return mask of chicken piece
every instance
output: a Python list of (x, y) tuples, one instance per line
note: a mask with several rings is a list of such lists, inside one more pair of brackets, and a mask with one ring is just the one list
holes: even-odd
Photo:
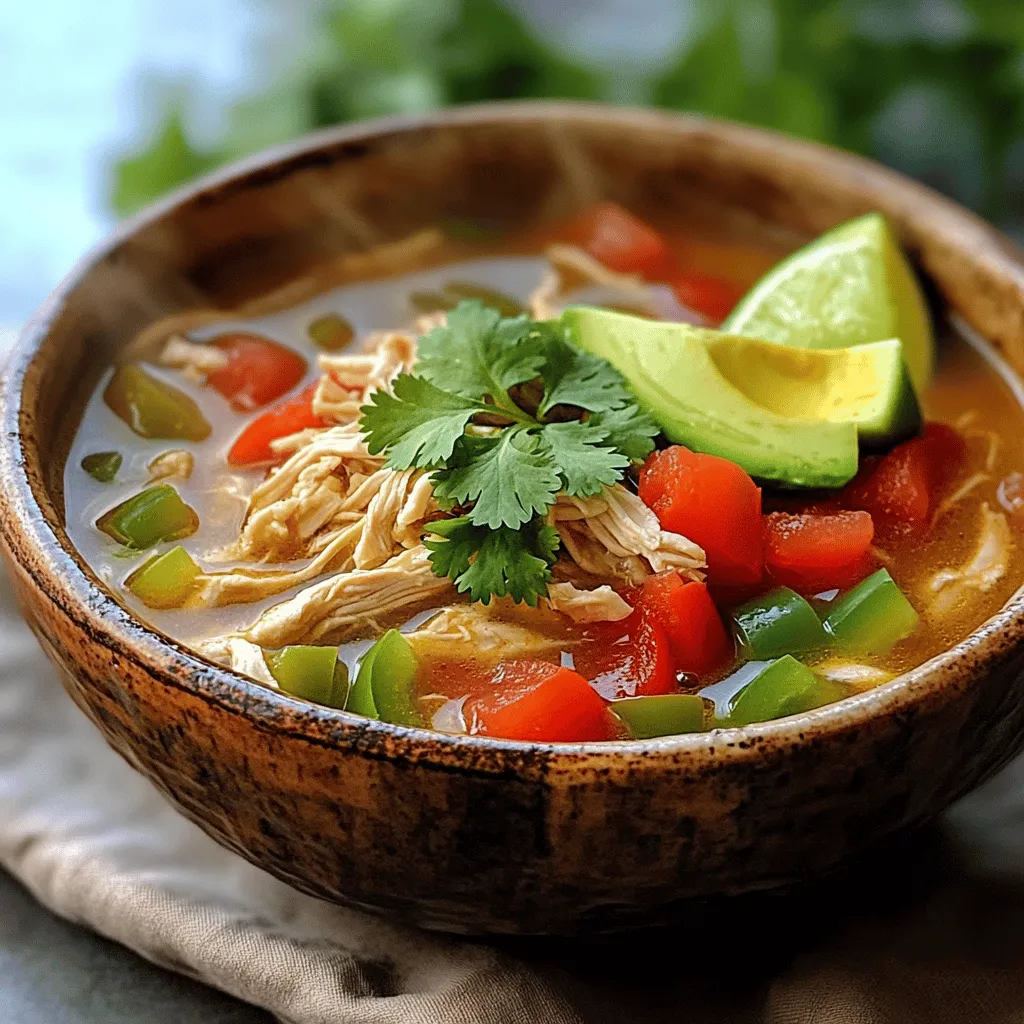
[(448, 312), (444, 310), (437, 310), (432, 312), (422, 314), (417, 317), (415, 321), (415, 326), (417, 334), (421, 336), (438, 327), (443, 327), (447, 325)]
[(183, 449), (172, 449), (158, 455), (148, 463), (149, 483), (172, 479), (189, 480), (194, 468), (194, 457), (192, 453)]
[(652, 572), (674, 569), (692, 580), (702, 580), (706, 562), (703, 550), (687, 538), (661, 529), (656, 516), (638, 497), (619, 483), (592, 497), (582, 498), (560, 494), (549, 514), (568, 553), (587, 572), (602, 578), (615, 578), (636, 585)]
[(981, 505), (982, 522), (977, 549), (969, 562), (959, 569), (944, 569), (934, 574), (927, 588), (928, 612), (944, 618), (962, 607), (974, 592), (986, 593), (996, 585), (1007, 572), (1013, 541), (1006, 514), (991, 510), (987, 502)]
[(401, 331), (382, 331), (371, 334), (367, 340), (367, 352), (356, 354), (321, 354), (318, 359), (318, 367), (343, 388), (359, 393), (361, 402), (375, 390), (388, 390), (397, 373), (410, 370), (415, 362), (416, 346), (415, 338), (411, 334)]
[(592, 304), (624, 307), (652, 313), (657, 312), (658, 302), (653, 288), (640, 277), (618, 273), (609, 269), (580, 248), (564, 244), (553, 244), (544, 251), (551, 265), (545, 273), (540, 284), (529, 297), (527, 304), (533, 319), (544, 320), (557, 318), (566, 304), (564, 300), (567, 295), (582, 289), (600, 290), (600, 301)]
[(344, 387), (327, 373), (319, 379), (312, 401), (313, 414), (335, 424), (349, 424), (358, 419), (360, 408), (363, 402), (359, 394)]
[[(419, 470), (406, 470), (401, 472), (385, 471), (384, 481), (367, 506), (364, 528), (354, 554), (356, 569), (370, 569), (381, 565), (391, 557), (397, 544), (398, 521), (419, 479), (429, 479)], [(417, 496), (417, 504), (423, 504), (422, 500)]]
[[(411, 615), (416, 609), (453, 601), (457, 592), (450, 580), (434, 575), (426, 550), (422, 545), (402, 552), (378, 568), (341, 573), (314, 583), (291, 598), (268, 609), (247, 629), (237, 635), (262, 647), (275, 648), (298, 643), (309, 644), (336, 643), (370, 622), (395, 616), (399, 612)], [(203, 651), (220, 660), (225, 658), (230, 637), (220, 637), (204, 642)]]
[(203, 383), (208, 375), (228, 365), (228, 356), (223, 351), (207, 344), (191, 342), (181, 335), (176, 334), (170, 336), (164, 344), (158, 359), (159, 365), (178, 370), (188, 379), (196, 383)]
[(339, 473), (343, 473), (343, 460), (336, 456), (324, 456), (303, 467), (296, 476), (293, 487), (285, 497), (249, 512), (233, 554), (245, 560), (279, 562), (302, 556), (311, 538), (334, 518), (344, 505), (344, 483)]
[(817, 673), (832, 681), (847, 685), (858, 691), (867, 690), (886, 682), (893, 678), (893, 674), (877, 667), (864, 664), (838, 661), (826, 661), (815, 665), (814, 668)]
[[(405, 635), (419, 655), (431, 654), (452, 657), (472, 658), (483, 656), (484, 659), (500, 657), (505, 659), (535, 656), (557, 650), (561, 643), (551, 636), (521, 623), (501, 618), (496, 613), (501, 604), (494, 601), (494, 606), (477, 603), (454, 605), (444, 609), (418, 629)], [(465, 650), (451, 650), (463, 645)]]
[(277, 683), (267, 666), (262, 649), (258, 646), (238, 637), (227, 640), (227, 661), (231, 669), (252, 679), (275, 689), (279, 688)]
[(567, 616), (577, 623), (589, 623), (601, 621), (619, 621), (629, 616), (634, 609), (616, 592), (607, 584), (591, 590), (580, 590), (570, 582), (552, 583), (548, 587), (548, 602), (553, 609)]
[(352, 553), (361, 536), (365, 520), (360, 516), (356, 521), (332, 531), (313, 559), (295, 570), (259, 570), (239, 568), (220, 572), (204, 573), (197, 578), (195, 592), (189, 601), (192, 606), (214, 607), (259, 601), (312, 581), (329, 572), (343, 572), (352, 569)]

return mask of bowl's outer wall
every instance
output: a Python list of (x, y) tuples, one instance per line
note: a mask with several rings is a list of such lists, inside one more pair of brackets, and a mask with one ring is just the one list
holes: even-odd
[(871, 208), (888, 212), (945, 302), (994, 342), (1019, 371), (1024, 363), (1024, 281), (1013, 249), (980, 221), (917, 185), (856, 158), (748, 129), (674, 116), (554, 103), (470, 109), (422, 119), (332, 132), (213, 179), (130, 224), (57, 290), (27, 334), (7, 371), (1, 532), (12, 580), (28, 619), (72, 696), (118, 750), (215, 838), (260, 866), (311, 893), (354, 905), (385, 910), (422, 925), (469, 932), (573, 933), (648, 924), (669, 918), (688, 897), (765, 887), (826, 872), (888, 835), (922, 823), (1010, 758), (1024, 743), (1024, 613), (1020, 596), (969, 640), (893, 684), (833, 707), (761, 727), (653, 742), (559, 747), (444, 737), (305, 706), (212, 666), (133, 620), (82, 565), (62, 528), (62, 458), (88, 383), (137, 330), (159, 315), (196, 305), (230, 305), (285, 281), (327, 257), (408, 232), (448, 215), (552, 216), (604, 195), (651, 213), (698, 208), (767, 222), (788, 233), (811, 234)]

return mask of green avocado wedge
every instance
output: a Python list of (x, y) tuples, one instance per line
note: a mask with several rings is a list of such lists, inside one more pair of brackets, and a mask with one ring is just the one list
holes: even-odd
[(896, 338), (844, 349), (800, 349), (733, 335), (718, 334), (705, 342), (718, 371), (750, 400), (782, 417), (812, 421), (855, 422), (862, 448), (887, 448), (918, 433), (922, 425), (922, 413), (903, 355), (903, 344)]
[(910, 375), (919, 391), (929, 383), (934, 367), (935, 343), (930, 315), (919, 282), (883, 214), (871, 213), (839, 225), (775, 265), (744, 297), (721, 326), (721, 331), (803, 348), (843, 348), (895, 338), (901, 339)]
[(754, 477), (789, 487), (840, 487), (855, 475), (858, 464), (858, 418), (867, 436), (887, 443), (913, 432), (921, 417), (895, 341), (864, 349), (821, 351), (790, 350), (767, 342), (735, 337), (681, 323), (665, 323), (590, 307), (570, 307), (561, 318), (568, 337), (582, 348), (606, 359), (623, 374), (639, 401), (649, 410), (669, 440), (734, 461)]

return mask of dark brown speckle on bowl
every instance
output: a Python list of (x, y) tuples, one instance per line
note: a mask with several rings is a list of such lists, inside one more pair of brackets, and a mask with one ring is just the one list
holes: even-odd
[(132, 618), (81, 561), (64, 532), (61, 478), (68, 441), (90, 382), (140, 328), (161, 315), (200, 304), (229, 307), (289, 280), (326, 258), (460, 214), (522, 218), (558, 214), (587, 199), (607, 196), (643, 210), (681, 213), (699, 207), (809, 235), (871, 208), (886, 211), (944, 302), (996, 345), (1018, 372), (1024, 370), (1024, 277), (1016, 250), (978, 219), (920, 186), (857, 157), (758, 131), (689, 117), (584, 105), (544, 103), (487, 106), (332, 130), (214, 175), (130, 221), (59, 286), (27, 329), (5, 373), (0, 530), (12, 580), (30, 622), (74, 699), (118, 750), (217, 840), (306, 892), (437, 928), (467, 932), (575, 933), (664, 922), (689, 897), (762, 888), (823, 874), (893, 833), (920, 825), (1024, 747), (1024, 601), (1019, 594), (970, 638), (920, 668), (867, 694), (801, 716), (735, 731), (613, 744), (537, 745), (412, 731), (306, 705), (212, 665)]

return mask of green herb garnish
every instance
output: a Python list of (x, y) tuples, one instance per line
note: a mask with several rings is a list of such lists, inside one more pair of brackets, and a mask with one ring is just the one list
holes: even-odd
[(391, 394), (377, 391), (362, 410), (361, 424), (371, 454), (385, 453), (392, 469), (430, 468), (436, 497), (442, 506), (461, 514), (432, 524), (426, 544), (435, 573), (455, 580), (459, 590), (484, 603), (498, 595), (533, 604), (546, 593), (558, 547), (558, 534), (544, 519), (559, 493), (588, 497), (621, 480), (631, 463), (642, 461), (651, 450), (658, 429), (652, 418), (638, 408), (622, 376), (606, 361), (576, 347), (562, 337), (557, 324), (533, 322), (526, 315), (507, 319), (478, 301), (463, 301), (449, 314), (447, 324), (420, 338), (416, 373), (397, 376)]

